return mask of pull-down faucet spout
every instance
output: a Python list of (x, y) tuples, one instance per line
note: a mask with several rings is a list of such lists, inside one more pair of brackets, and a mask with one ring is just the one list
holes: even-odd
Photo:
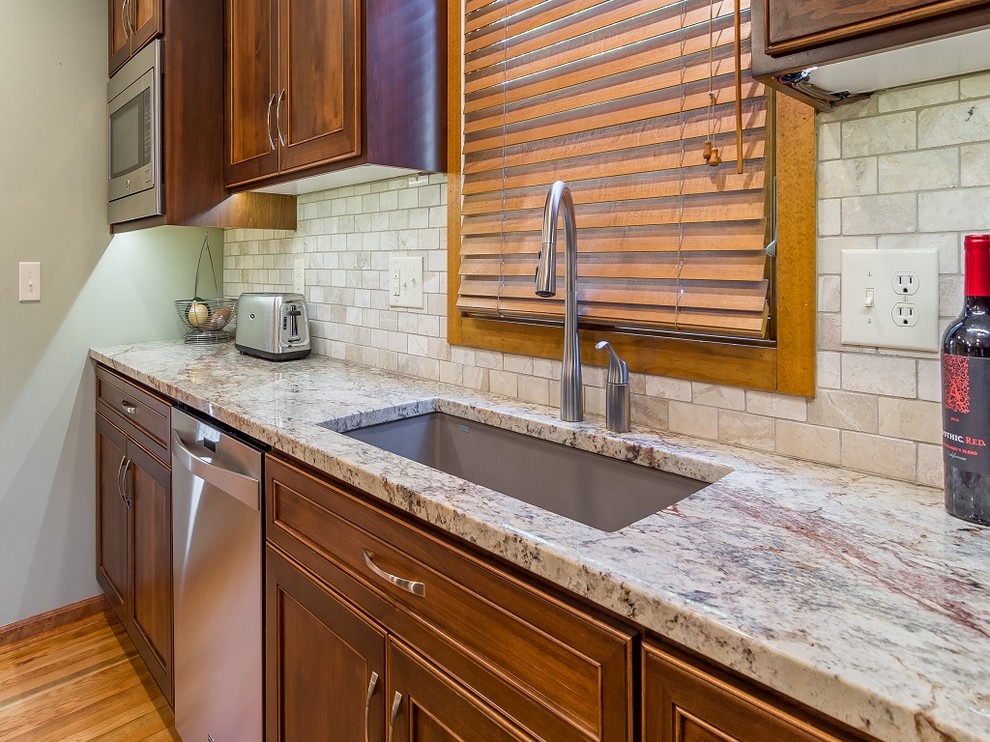
[(556, 245), (558, 216), (562, 213), (564, 225), (565, 253), (565, 270), (564, 345), (561, 381), (561, 420), (575, 422), (583, 420), (583, 407), (580, 353), (577, 316), (577, 242), (574, 205), (570, 190), (564, 181), (556, 181), (550, 188), (546, 200), (541, 244), (535, 282), (535, 291), (538, 296), (549, 297), (556, 295)]

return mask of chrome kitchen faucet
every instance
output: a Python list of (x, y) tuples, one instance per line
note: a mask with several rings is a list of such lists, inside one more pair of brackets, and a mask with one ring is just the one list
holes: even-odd
[(565, 248), (565, 270), (564, 345), (561, 384), (561, 420), (575, 422), (583, 420), (583, 407), (580, 353), (577, 317), (577, 242), (574, 205), (570, 190), (566, 183), (558, 180), (551, 187), (546, 198), (541, 244), (535, 282), (535, 294), (542, 297), (550, 297), (556, 295), (556, 249), (557, 223), (562, 205), (563, 213)]

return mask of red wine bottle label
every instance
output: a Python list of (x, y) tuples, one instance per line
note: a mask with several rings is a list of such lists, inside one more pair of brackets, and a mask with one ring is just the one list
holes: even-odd
[(946, 466), (958, 468), (970, 472), (990, 475), (990, 380), (990, 358), (943, 354), (943, 450)]

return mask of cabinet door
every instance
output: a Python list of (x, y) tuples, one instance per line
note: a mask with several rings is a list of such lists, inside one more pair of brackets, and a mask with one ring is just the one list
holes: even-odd
[(986, 0), (888, 0), (866, 3), (854, 0), (767, 0), (767, 52), (772, 55), (806, 50), (843, 40), (889, 29), (905, 24), (922, 22), (953, 12), (986, 4)]
[(250, 182), (277, 172), (278, 158), (275, 120), (277, 91), (277, 8), (275, 0), (226, 0), (226, 62), (225, 115), (226, 142), (225, 181), (228, 186)]
[(130, 24), (132, 33), (130, 55), (134, 54), (150, 41), (163, 33), (163, 15), (162, 0), (129, 0), (127, 9), (130, 14)]
[(125, 620), (129, 610), (127, 603), (130, 592), (129, 567), (129, 510), (125, 503), (123, 491), (123, 469), (126, 463), (126, 435), (100, 415), (96, 415), (96, 516), (97, 578), (110, 603), (121, 619)]
[(269, 546), (266, 555), (266, 696), (267, 700), (266, 739), (270, 742), (335, 742), (346, 740), (384, 741), (385, 634), (306, 573)]
[(389, 645), (389, 661), (388, 698), (390, 732), (388, 739), (393, 742), (497, 742), (533, 739), (408, 648), (390, 638)]
[(764, 742), (771, 739), (786, 742), (836, 742), (861, 738), (853, 735), (836, 736), (814, 723), (792, 714), (766, 696), (749, 692), (739, 684), (730, 682), (660, 648), (644, 644), (644, 670), (643, 703), (644, 742)]
[(280, 141), (280, 170), (284, 172), (354, 156), (360, 152), (361, 119), (360, 58), (362, 45), (360, 0), (279, 0), (279, 94), (276, 103)]
[(126, 4), (128, 0), (109, 0), (108, 16), (109, 20), (109, 30), (108, 34), (109, 46), (109, 53), (108, 60), (109, 72), (111, 76), (128, 58), (130, 50), (129, 26), (125, 25)]
[(131, 464), (127, 469), (125, 494), (131, 507), (132, 529), (132, 597), (130, 621), (135, 644), (167, 700), (171, 703), (172, 609), (171, 501), (170, 470), (132, 441), (128, 441), (127, 455)]

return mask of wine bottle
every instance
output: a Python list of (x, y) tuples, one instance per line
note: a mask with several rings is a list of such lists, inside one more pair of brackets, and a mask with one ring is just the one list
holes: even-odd
[(990, 526), (990, 386), (990, 235), (966, 235), (964, 242), (965, 260), (965, 296), (962, 314), (946, 329), (942, 349), (943, 424), (943, 444), (945, 507), (949, 514), (968, 521)]

